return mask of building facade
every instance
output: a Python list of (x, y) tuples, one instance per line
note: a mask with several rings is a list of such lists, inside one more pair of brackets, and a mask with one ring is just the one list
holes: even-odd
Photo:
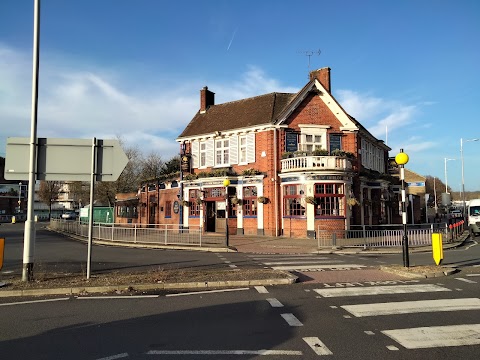
[(310, 73), (310, 81), (297, 93), (273, 93), (216, 105), (214, 100), (215, 94), (205, 87), (200, 91), (200, 109), (177, 139), (181, 147), (182, 168), (180, 192), (184, 209), (181, 222), (184, 227), (201, 226), (207, 232), (225, 232), (227, 227), (231, 234), (247, 234), (296, 237), (316, 237), (319, 231), (348, 229), (354, 225), (372, 225), (390, 223), (398, 217), (398, 193), (392, 191), (391, 183), (396, 181), (387, 171), (389, 147), (371, 134), (355, 119), (347, 114), (331, 93), (330, 68), (323, 68)]

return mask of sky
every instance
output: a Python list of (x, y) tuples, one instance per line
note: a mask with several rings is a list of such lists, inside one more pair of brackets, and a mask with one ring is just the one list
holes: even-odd
[[(206, 86), (214, 92), (216, 104), (274, 92), (296, 92), (308, 83), (308, 71), (330, 66), (332, 93), (346, 111), (391, 148), (390, 156), (395, 156), (402, 148), (411, 158), (406, 167), (420, 175), (437, 177), (456, 191), (461, 191), (463, 157), (465, 191), (480, 191), (480, 141), (469, 141), (480, 137), (480, 1), (476, 0), (341, 0), (335, 1), (313, 0), (211, 0), (207, 1), (119, 0), (41, 0), (38, 126), (37, 136), (50, 138), (121, 139), (127, 146), (138, 147), (143, 154), (157, 153), (166, 161), (180, 152), (177, 137), (199, 109), (201, 88)], [(5, 156), (7, 137), (30, 137), (31, 127), (33, 23), (34, 0), (0, 0), (0, 156)]]

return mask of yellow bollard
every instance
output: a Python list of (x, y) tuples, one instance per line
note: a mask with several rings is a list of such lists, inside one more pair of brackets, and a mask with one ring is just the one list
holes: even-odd
[(442, 234), (440, 233), (432, 233), (432, 248), (433, 258), (437, 267), (442, 262), (443, 258), (443, 251)]
[(16, 217), (14, 216), (12, 216), (12, 224), (15, 224), (16, 222)]

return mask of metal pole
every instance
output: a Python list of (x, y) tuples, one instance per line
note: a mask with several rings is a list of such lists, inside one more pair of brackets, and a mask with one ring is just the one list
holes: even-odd
[(96, 149), (97, 143), (96, 138), (93, 138), (92, 145), (92, 168), (90, 190), (90, 199), (89, 218), (88, 239), (87, 262), (87, 272), (86, 276), (89, 280), (91, 273), (91, 265), (92, 247), (93, 225), (94, 196), (94, 190), (96, 170), (97, 157), (97, 153)]
[(466, 208), (465, 197), (464, 177), (464, 167), (463, 148), (463, 138), (461, 138), (460, 141), (461, 162), (461, 170), (462, 188), (462, 193), (463, 211), (463, 217), (465, 217)]
[[(404, 170), (404, 165), (400, 165), (400, 177), (401, 181), (402, 201), (402, 212), (403, 234), (403, 263), (404, 267), (409, 267), (409, 256), (408, 247), (407, 224), (406, 201), (405, 189)], [(401, 154), (404, 149), (400, 149)]]
[(434, 189), (434, 199), (435, 215), (435, 219), (437, 218), (438, 208), (437, 201), (436, 184), (436, 177), (434, 177), (434, 185), (433, 183)]
[(445, 160), (445, 193), (449, 194), (448, 193), (448, 187), (447, 172), (447, 158), (443, 159)]
[(38, 90), (39, 74), (38, 76), (39, 66), (40, 14), (40, 0), (34, 0), (34, 24), (33, 28), (34, 32), (33, 41), (33, 62), (32, 85), (31, 131), (30, 142), (29, 177), (28, 199), (27, 214), (27, 218), (25, 223), (24, 240), (23, 264), (22, 279), (24, 282), (33, 280), (33, 274), (35, 243), (34, 210), (35, 189), (36, 175), (36, 153), (37, 131), (38, 94)]
[(228, 212), (229, 210), (228, 191), (228, 186), (226, 186), (225, 189), (226, 195), (225, 193), (226, 199), (225, 217), (226, 219), (226, 247), (230, 246), (229, 245), (229, 223), (228, 225), (229, 220), (229, 216)]

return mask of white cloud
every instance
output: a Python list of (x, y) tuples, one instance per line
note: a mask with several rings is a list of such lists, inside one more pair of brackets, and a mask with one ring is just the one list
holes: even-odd
[[(156, 151), (168, 158), (178, 153), (178, 144), (174, 141), (198, 110), (200, 101), (198, 92), (203, 86), (197, 79), (189, 82), (178, 81), (176, 86), (164, 86), (151, 80), (137, 79), (134, 85), (131, 81), (131, 69), (118, 70), (114, 72), (60, 56), (53, 57), (50, 53), (41, 63), (40, 72), (38, 122), (38, 137), (77, 138), (113, 138), (120, 136), (128, 145), (137, 146), (145, 153)], [(6, 137), (13, 136), (26, 137), (30, 135), (31, 88), (31, 55), (0, 44), (0, 118), (3, 130), (0, 139), (0, 153), (5, 154)], [(216, 103), (235, 100), (275, 91), (295, 92), (297, 89), (281, 86), (277, 80), (268, 78), (262, 70), (252, 66), (233, 83), (213, 83), (209, 86), (217, 95)], [(138, 87), (138, 82), (142, 82), (143, 87)]]

